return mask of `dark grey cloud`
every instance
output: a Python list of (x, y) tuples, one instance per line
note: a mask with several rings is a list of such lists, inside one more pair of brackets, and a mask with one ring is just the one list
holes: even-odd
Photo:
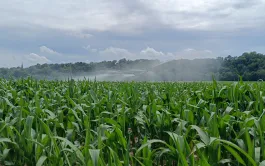
[[(231, 29), (241, 28), (247, 26), (249, 22), (255, 20), (256, 26), (265, 25), (261, 18), (264, 18), (263, 12), (265, 8), (265, 2), (262, 0), (221, 0), (179, 0), (175, 1), (167, 0), (139, 0), (131, 1), (115, 0), (111, 1), (103, 0), (92, 0), (88, 1), (84, 0), (66, 0), (62, 1), (56, 0), (52, 1), (48, 0), (31, 1), (27, 0), (23, 1), (10, 0), (0, 2), (0, 14), (1, 21), (0, 25), (10, 25), (14, 26), (23, 25), (37, 25), (50, 28), (79, 31), (87, 30), (106, 31), (112, 31), (128, 33), (134, 33), (145, 32), (145, 28), (156, 29), (163, 27), (170, 27), (174, 29), (187, 29), (185, 28), (210, 30), (213, 28), (220, 30), (227, 29), (223, 24), (229, 24)], [(243, 16), (244, 22), (241, 21)]]

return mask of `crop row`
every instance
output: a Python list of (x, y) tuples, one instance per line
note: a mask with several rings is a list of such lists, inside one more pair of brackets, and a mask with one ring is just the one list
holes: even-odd
[(245, 83), (241, 81), (228, 83), (211, 82), (175, 83), (166, 82), (162, 83), (132, 82), (99, 82), (86, 80), (80, 81), (38, 81), (28, 78), (29, 79), (10, 80), (0, 79), (0, 165), (57, 165), (61, 166), (66, 165), (106, 165), (111, 166), (118, 165), (182, 165), (186, 166), (243, 165), (265, 166), (265, 119), (264, 114), (265, 84), (261, 82)]

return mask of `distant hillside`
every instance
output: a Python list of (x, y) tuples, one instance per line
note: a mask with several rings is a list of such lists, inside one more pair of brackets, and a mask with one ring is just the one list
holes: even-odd
[[(24, 78), (30, 76), (37, 79), (66, 79), (71, 77), (74, 78), (94, 78), (100, 74), (99, 80), (108, 80), (112, 81), (117, 80), (123, 80), (123, 77), (118, 77), (124, 72), (129, 76), (140, 73), (161, 63), (160, 61), (156, 60), (139, 59), (134, 61), (130, 60), (122, 59), (118, 61), (115, 60), (111, 61), (93, 62), (89, 63), (79, 62), (75, 63), (57, 64), (39, 64), (25, 68), (23, 66), (19, 67), (7, 68), (0, 68), (0, 78)], [(113, 74), (116, 77), (112, 77)]]
[(0, 68), (0, 78), (21, 78), (32, 77), (37, 79), (60, 80), (64, 80), (69, 78), (78, 79), (88, 78), (89, 79), (95, 79), (101, 81), (205, 81), (212, 80), (212, 76), (221, 81), (235, 81), (239, 79), (239, 76), (242, 76), (243, 80), (252, 81), (265, 80), (265, 55), (254, 52), (244, 53), (241, 56), (237, 57), (228, 56), (224, 58), (207, 59), (203, 59), (185, 60), (187, 59), (174, 60), (163, 63), (157, 60), (148, 60), (144, 59), (134, 60), (130, 60), (122, 59), (118, 61), (109, 61), (85, 63), (81, 62), (76, 63), (58, 64), (39, 64), (26, 68), (22, 67), (10, 68)]

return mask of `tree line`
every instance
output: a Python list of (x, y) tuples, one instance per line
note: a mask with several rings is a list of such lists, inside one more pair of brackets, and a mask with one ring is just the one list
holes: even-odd
[(0, 68), (0, 77), (3, 78), (21, 78), (32, 77), (36, 79), (62, 79), (67, 77), (87, 75), (94, 73), (101, 70), (125, 70), (133, 68), (144, 70), (156, 65), (160, 63), (158, 60), (148, 60), (144, 59), (132, 60), (121, 59), (119, 60), (96, 62), (85, 63), (83, 62), (72, 63), (56, 64), (39, 64), (25, 68), (23, 67), (23, 63), (20, 67), (4, 68)]
[[(20, 67), (6, 68), (0, 68), (0, 78), (21, 78), (32, 77), (38, 79), (58, 79), (73, 76), (84, 75), (88, 75), (94, 72), (102, 70), (120, 70), (118, 71), (136, 69), (145, 71), (154, 70), (154, 73), (159, 74), (160, 77), (156, 77), (164, 79), (160, 81), (167, 81), (167, 78), (163, 77), (169, 73), (167, 72), (173, 72), (176, 74), (170, 76), (170, 78), (175, 78), (174, 81), (186, 81), (184, 80), (179, 80), (180, 76), (185, 79), (185, 75), (189, 74), (192, 75), (192, 72), (196, 73), (196, 76), (201, 78), (201, 80), (208, 80), (212, 74), (217, 80), (224, 81), (235, 81), (239, 79), (239, 76), (242, 76), (243, 80), (250, 81), (265, 80), (265, 55), (260, 53), (254, 52), (246, 52), (239, 56), (232, 56), (230, 55), (225, 58), (221, 57), (210, 59), (181, 60), (177, 60), (160, 65), (162, 63), (157, 60), (148, 60), (146, 59), (130, 60), (123, 59), (119, 60), (96, 62), (86, 63), (82, 62), (61, 64), (39, 64), (25, 68), (21, 65)], [(182, 70), (177, 70), (181, 67)], [(185, 68), (190, 69), (188, 70), (184, 70)]]
[(236, 57), (228, 56), (223, 59), (221, 67), (219, 71), (219, 80), (230, 81), (237, 80), (241, 75), (243, 79), (243, 80), (250, 81), (265, 80), (265, 55), (260, 53), (254, 52), (247, 52), (240, 55), (242, 56)]

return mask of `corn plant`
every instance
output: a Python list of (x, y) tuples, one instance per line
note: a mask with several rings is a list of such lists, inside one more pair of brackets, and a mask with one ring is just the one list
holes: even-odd
[(0, 79), (0, 165), (25, 165), (30, 166), (53, 165), (112, 166), (134, 165), (139, 166), (181, 165), (188, 166), (242, 165), (265, 166), (265, 110), (264, 106), (265, 98), (265, 84), (261, 82), (215, 82), (171, 82), (101, 82), (86, 80), (49, 81), (43, 80), (38, 81), (31, 78), (14, 80)]

